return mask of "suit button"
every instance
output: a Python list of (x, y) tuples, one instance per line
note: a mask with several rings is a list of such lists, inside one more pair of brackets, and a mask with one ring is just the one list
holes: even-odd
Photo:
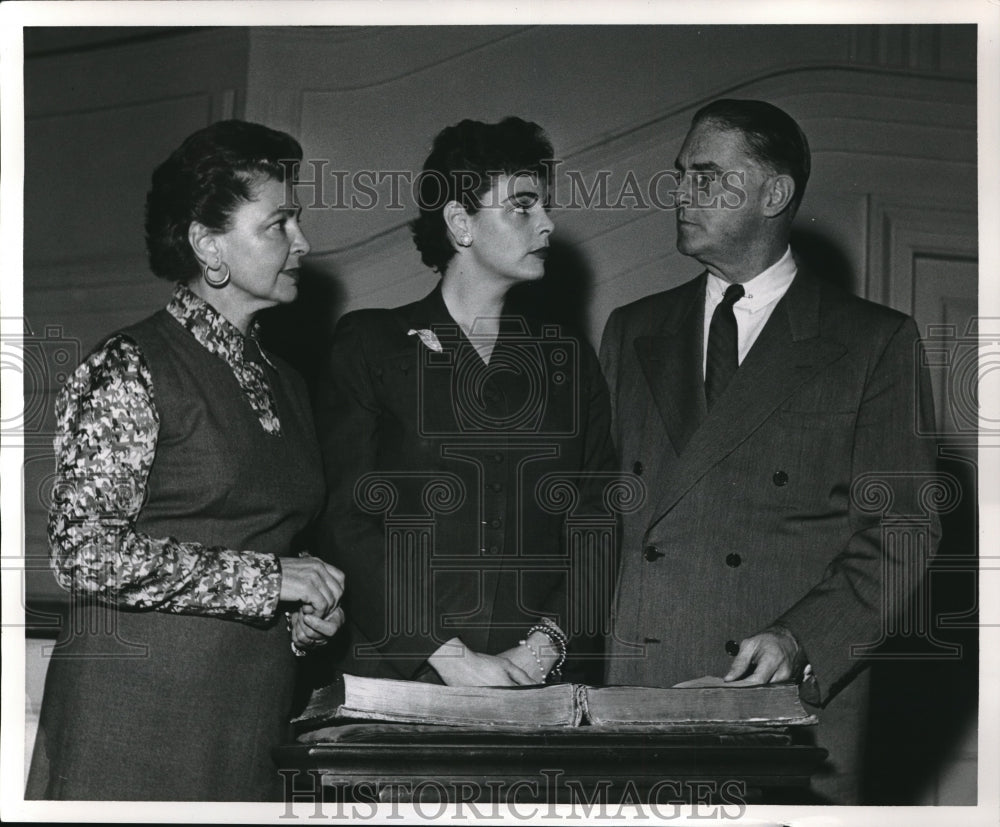
[(633, 466), (633, 473), (640, 476), (643, 472), (643, 465), (641, 461), (636, 461)]
[(742, 559), (740, 555), (736, 553), (731, 553), (726, 556), (725, 561), (729, 567), (734, 568), (741, 566)]
[(502, 453), (498, 452), (492, 455), (492, 459), (497, 463), (503, 462), (504, 457)]
[(736, 642), (732, 640), (728, 640), (725, 644), (725, 650), (727, 654), (733, 657), (737, 655), (739, 650), (739, 646)]
[(496, 545), (491, 545), (489, 548), (489, 552), (491, 555), (495, 555), (499, 554), (499, 547)]
[(645, 546), (643, 553), (645, 560), (652, 562), (664, 556), (663, 552), (659, 551), (658, 547), (654, 545)]
[(502, 524), (502, 520), (499, 518), (495, 518), (490, 522), (490, 526), (495, 529), (500, 528)]
[(503, 484), (499, 482), (495, 482), (490, 484), (491, 490), (495, 492), (501, 492), (503, 489)]
[(788, 475), (784, 470), (775, 471), (772, 477), (772, 481), (775, 486), (781, 487), (786, 485), (788, 481)]

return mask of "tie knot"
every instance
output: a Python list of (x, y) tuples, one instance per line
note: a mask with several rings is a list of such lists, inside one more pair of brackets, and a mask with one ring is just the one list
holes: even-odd
[(732, 284), (725, 290), (722, 302), (733, 305), (745, 295), (745, 290), (742, 284)]

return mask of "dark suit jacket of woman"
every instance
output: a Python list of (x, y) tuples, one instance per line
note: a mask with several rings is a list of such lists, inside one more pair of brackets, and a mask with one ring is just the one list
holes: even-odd
[(450, 316), (438, 287), (422, 300), (399, 308), (355, 311), (344, 316), (337, 327), (328, 369), (317, 395), (317, 417), (329, 492), (323, 527), (325, 556), (346, 573), (347, 651), (343, 671), (385, 677), (427, 677), (426, 657), (456, 635), (472, 650), (495, 654), (515, 645), (541, 616), (553, 617), (570, 634), (604, 624), (614, 565), (605, 495), (616, 463), (609, 433), (610, 411), (606, 386), (592, 347), (580, 336), (527, 317), (506, 315), (488, 367)]

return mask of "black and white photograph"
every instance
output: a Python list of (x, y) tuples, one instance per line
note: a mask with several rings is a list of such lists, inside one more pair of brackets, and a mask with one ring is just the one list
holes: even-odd
[(114, 2), (11, 2), (2, 5), (2, 395), (3, 621), (2, 818), (6, 821), (539, 823), (988, 825), (1000, 820), (1000, 692), (996, 501), (1000, 325), (1000, 6), (995, 3), (774, 3)]

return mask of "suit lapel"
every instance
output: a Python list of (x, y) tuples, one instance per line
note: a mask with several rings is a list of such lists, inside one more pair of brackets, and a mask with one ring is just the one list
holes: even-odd
[(727, 456), (764, 423), (773, 412), (804, 383), (847, 352), (845, 344), (819, 337), (819, 285), (810, 277), (800, 273), (779, 303), (727, 389), (697, 430), (692, 435), (671, 476), (656, 507), (657, 521), (711, 468)]
[(664, 320), (658, 335), (636, 337), (634, 342), (637, 358), (675, 452), (680, 456), (706, 416), (706, 407), (703, 386), (702, 355), (704, 330), (704, 297), (707, 278), (704, 273), (700, 278), (693, 281), (687, 295), (676, 304), (677, 312)]
[(457, 334), (451, 331), (451, 327), (457, 330), (458, 325), (451, 317), (444, 302), (441, 292), (440, 282), (429, 294), (417, 301), (399, 308), (403, 322), (411, 329), (431, 329), (444, 328), (439, 335), (448, 338), (455, 338)]
[[(462, 432), (457, 417), (461, 407), (455, 404), (455, 374), (463, 347), (468, 347), (458, 325), (451, 317), (443, 300), (439, 283), (434, 290), (420, 300), (393, 310), (398, 325), (399, 335), (386, 350), (380, 368), (386, 372), (393, 399), (390, 403), (401, 421), (415, 420), (419, 432), (426, 438), (449, 436)], [(417, 332), (429, 331), (431, 335), (418, 336)]]

